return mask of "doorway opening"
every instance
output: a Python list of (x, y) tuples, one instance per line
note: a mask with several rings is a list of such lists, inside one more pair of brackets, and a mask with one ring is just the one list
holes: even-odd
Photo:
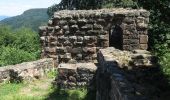
[(122, 28), (118, 25), (113, 25), (110, 30), (109, 33), (109, 46), (112, 47), (116, 47), (114, 48), (118, 49), (122, 50), (123, 48), (123, 32)]

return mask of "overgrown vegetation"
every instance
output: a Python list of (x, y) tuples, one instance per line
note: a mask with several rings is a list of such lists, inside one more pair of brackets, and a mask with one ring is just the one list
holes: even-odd
[(39, 38), (38, 34), (30, 29), (26, 28), (21, 28), (14, 31), (9, 27), (8, 26), (0, 25), (0, 58), (0, 66), (10, 65), (13, 64), (17, 64), (22, 62), (35, 60), (39, 58), (40, 54), (40, 47)]

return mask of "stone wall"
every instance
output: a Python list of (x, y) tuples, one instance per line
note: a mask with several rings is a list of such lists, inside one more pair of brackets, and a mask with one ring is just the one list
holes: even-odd
[(158, 65), (156, 57), (151, 55), (148, 51), (142, 50), (136, 50), (132, 52), (125, 51), (121, 51), (110, 47), (111, 48), (102, 49), (99, 51), (98, 58), (100, 65), (98, 68), (96, 80), (97, 90), (96, 100), (157, 100), (157, 94), (159, 93), (155, 84), (156, 82), (157, 84), (157, 80), (153, 80), (159, 77), (155, 76), (156, 75), (160, 74), (157, 70), (159, 65)]
[(55, 80), (54, 79), (53, 85), (56, 87), (67, 89), (81, 88), (83, 87), (87, 88), (94, 89), (95, 80), (95, 76), (97, 68), (97, 66), (93, 63), (78, 63), (76, 64), (60, 64), (58, 67), (58, 71), (59, 73)]
[(66, 62), (93, 62), (97, 56), (96, 52), (101, 48), (105, 48), (111, 46), (115, 47), (119, 49), (128, 50), (140, 49), (147, 50), (147, 44), (148, 40), (147, 31), (149, 19), (149, 12), (145, 10), (141, 9), (140, 10), (128, 9), (117, 8), (116, 9), (112, 9), (90, 10), (65, 10), (54, 13), (54, 17), (48, 22), (48, 26), (44, 26), (40, 27), (40, 32), (42, 47), (43, 48), (42, 53), (42, 57), (48, 58), (52, 58), (56, 60), (56, 63)]
[(54, 69), (54, 62), (52, 58), (46, 58), (48, 59), (43, 59), (36, 61), (31, 62), (27, 62), (15, 65), (6, 66), (4, 67), (0, 67), (0, 83), (7, 82), (15, 82), (30, 81), (36, 79), (38, 79), (44, 76), (46, 76), (46, 73), (49, 71)]

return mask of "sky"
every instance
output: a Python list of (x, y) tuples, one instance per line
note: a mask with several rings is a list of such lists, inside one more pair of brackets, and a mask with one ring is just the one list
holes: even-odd
[(54, 4), (58, 4), (61, 0), (0, 0), (0, 15), (10, 16), (14, 16), (22, 14), (24, 11), (32, 8), (46, 8)]

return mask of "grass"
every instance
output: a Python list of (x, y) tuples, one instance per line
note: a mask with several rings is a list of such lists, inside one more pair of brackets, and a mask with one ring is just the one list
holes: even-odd
[[(60, 90), (52, 88), (51, 81), (52, 83), (52, 79), (47, 78), (45, 79), (39, 80), (29, 83), (21, 83), (17, 84), (13, 83), (0, 84), (0, 100), (85, 100), (87, 92), (87, 90), (86, 89), (68, 90)], [(50, 76), (52, 76), (51, 74)]]

